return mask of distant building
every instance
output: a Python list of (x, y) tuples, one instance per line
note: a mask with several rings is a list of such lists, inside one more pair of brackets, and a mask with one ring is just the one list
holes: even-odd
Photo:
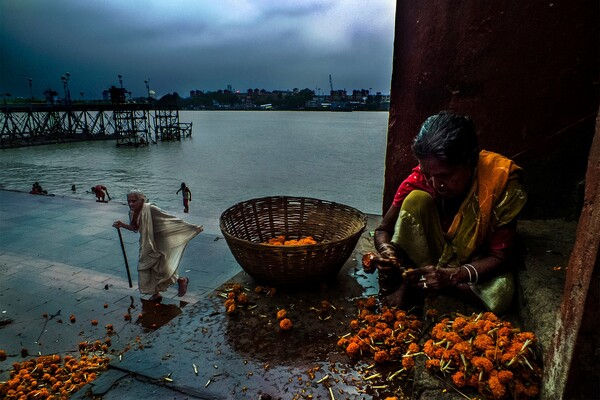
[(118, 88), (114, 86), (110, 86), (112, 87), (108, 90), (110, 95), (110, 100), (112, 104), (125, 104), (126, 102), (126, 95), (127, 91), (123, 88)]
[(44, 98), (46, 103), (50, 104), (54, 104), (58, 99), (58, 92), (52, 89), (47, 89), (49, 90), (44, 91)]

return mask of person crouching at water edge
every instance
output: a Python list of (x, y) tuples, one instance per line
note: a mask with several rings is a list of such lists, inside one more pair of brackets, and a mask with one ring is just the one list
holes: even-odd
[(178, 276), (178, 267), (184, 251), (189, 241), (203, 231), (203, 226), (191, 224), (165, 212), (153, 204), (146, 202), (144, 194), (138, 190), (131, 190), (127, 195), (127, 201), (130, 209), (129, 213), (130, 223), (125, 223), (119, 220), (113, 223), (113, 227), (118, 229), (122, 227), (131, 231), (140, 233), (140, 244), (138, 266), (138, 285), (141, 293), (151, 295), (150, 300), (160, 302), (162, 298), (160, 292), (166, 291), (169, 286), (177, 282), (178, 286), (178, 296), (185, 295), (190, 279)]
[(526, 202), (527, 196), (521, 183), (522, 171), (513, 161), (499, 154), (479, 149), (475, 126), (470, 118), (445, 111), (426, 119), (412, 144), (412, 150), (418, 164), (398, 188), (392, 205), (375, 231), (375, 246), (379, 253), (375, 259), (379, 272), (380, 294), (388, 304), (401, 307), (425, 293), (440, 292), (468, 300), (499, 315), (507, 311), (512, 302), (514, 290), (513, 271), (515, 256), (514, 244), (518, 217)]

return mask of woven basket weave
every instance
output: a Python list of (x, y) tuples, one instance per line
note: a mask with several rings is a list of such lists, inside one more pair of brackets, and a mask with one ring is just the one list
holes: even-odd
[[(220, 228), (234, 257), (243, 269), (257, 281), (275, 285), (292, 285), (325, 281), (335, 277), (354, 249), (361, 234), (366, 227), (367, 216), (354, 208), (342, 204), (311, 198), (283, 196), (275, 196), (248, 200), (234, 205), (222, 213), (220, 220)], [(281, 235), (285, 236), (287, 240), (312, 236), (318, 244), (298, 246), (277, 246), (262, 244)]]

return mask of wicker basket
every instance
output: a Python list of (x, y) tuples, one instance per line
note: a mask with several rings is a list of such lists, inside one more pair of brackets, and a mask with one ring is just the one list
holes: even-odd
[[(317, 199), (300, 197), (275, 196), (248, 200), (234, 205), (222, 213), (220, 220), (220, 228), (234, 257), (243, 269), (257, 281), (275, 285), (292, 285), (326, 281), (334, 278), (353, 251), (361, 234), (366, 227), (367, 216), (354, 208), (341, 204)], [(311, 235), (318, 243), (313, 245), (291, 246), (266, 245), (262, 243), (281, 235), (289, 239), (299, 239)]]

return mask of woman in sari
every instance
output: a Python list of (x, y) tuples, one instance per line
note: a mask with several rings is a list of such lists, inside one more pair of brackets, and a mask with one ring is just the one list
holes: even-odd
[(475, 128), (470, 118), (446, 112), (427, 118), (413, 142), (412, 151), (419, 164), (398, 188), (392, 204), (375, 233), (375, 245), (380, 255), (374, 259), (379, 271), (380, 294), (390, 306), (404, 306), (411, 298), (411, 291), (442, 292), (471, 301), (496, 313), (505, 313), (512, 302), (514, 287), (512, 272), (514, 242), (518, 216), (526, 201), (527, 196), (521, 185), (522, 170), (509, 159), (498, 154), (479, 149)]
[(168, 214), (153, 204), (146, 203), (144, 194), (137, 190), (132, 190), (127, 194), (127, 199), (130, 210), (129, 214), (130, 220), (129, 224), (119, 221), (113, 222), (113, 228), (121, 228), (140, 233), (140, 245), (138, 267), (138, 284), (141, 294), (151, 294), (150, 300), (159, 302), (163, 299), (159, 292), (166, 291), (171, 284), (178, 283), (178, 297), (186, 294), (189, 278), (178, 276), (178, 267), (184, 251), (189, 241), (203, 231), (203, 226), (190, 224), (172, 215)]

